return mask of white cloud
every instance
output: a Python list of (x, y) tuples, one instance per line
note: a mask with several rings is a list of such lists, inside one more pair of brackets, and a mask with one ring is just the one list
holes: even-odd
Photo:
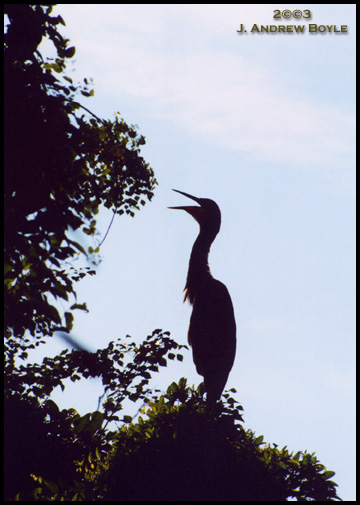
[[(229, 33), (235, 30), (240, 19), (264, 22), (264, 9), (256, 7), (183, 5), (173, 6), (103, 6), (87, 6), (88, 17), (81, 24), (81, 16), (77, 18), (75, 43), (79, 50), (79, 63), (85, 61), (95, 80), (97, 88), (116, 99), (126, 94), (134, 99), (135, 106), (146, 109), (146, 113), (175, 124), (198, 138), (206, 139), (217, 146), (248, 153), (256, 159), (302, 166), (343, 168), (351, 166), (354, 149), (354, 114), (345, 111), (338, 105), (319, 100), (310, 89), (307, 93), (298, 89), (295, 82), (284, 81), (284, 74), (277, 75), (276, 66), (265, 65), (246, 51), (234, 50), (232, 37)], [(214, 45), (214, 41), (228, 37), (228, 46)], [(278, 59), (274, 53), (273, 62)]]

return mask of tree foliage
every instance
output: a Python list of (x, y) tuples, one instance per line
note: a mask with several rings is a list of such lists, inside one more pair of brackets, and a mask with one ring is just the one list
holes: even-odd
[[(57, 298), (68, 300), (70, 294), (75, 295), (73, 284), (85, 275), (94, 273), (90, 266), (80, 271), (69, 265), (69, 260), (86, 251), (83, 246), (69, 236), (69, 230), (76, 230), (92, 236), (96, 230), (96, 215), (101, 204), (119, 214), (127, 213), (133, 216), (135, 210), (152, 198), (156, 182), (153, 171), (140, 155), (140, 148), (146, 140), (117, 115), (114, 121), (100, 119), (86, 109), (76, 100), (77, 96), (90, 97), (93, 93), (86, 78), (83, 84), (75, 84), (69, 76), (65, 75), (66, 61), (75, 55), (75, 47), (68, 47), (69, 41), (61, 36), (57, 28), (64, 22), (61, 16), (51, 16), (52, 7), (42, 5), (6, 4), (5, 11), (8, 21), (4, 45), (5, 80), (5, 322), (8, 336), (23, 337), (28, 330), (32, 336), (51, 335), (55, 328), (62, 327), (69, 332), (72, 322), (71, 308), (65, 317), (61, 317), (53, 302)], [(39, 46), (44, 37), (52, 42), (58, 55), (54, 58), (43, 59)]]
[[(226, 392), (214, 411), (206, 406), (202, 384), (197, 390), (187, 385), (186, 378), (171, 384), (164, 393), (151, 387), (150, 377), (175, 357), (182, 361), (181, 346), (171, 339), (166, 331), (156, 330), (139, 346), (128, 339), (127, 343), (111, 342), (107, 348), (93, 353), (82, 351), (65, 351), (52, 360), (46, 357), (41, 365), (22, 365), (9, 383), (6, 395), (5, 420), (6, 500), (122, 501), (159, 500), (283, 501), (289, 498), (326, 501), (339, 499), (336, 493), (336, 484), (330, 479), (335, 473), (326, 469), (313, 454), (299, 451), (295, 454), (283, 448), (263, 443), (263, 438), (242, 427), (242, 407), (233, 397), (234, 389)], [(64, 387), (64, 379), (69, 378), (74, 381), (91, 377), (100, 377), (104, 386), (103, 409), (81, 416), (73, 409), (60, 410), (48, 396), (57, 385)], [(143, 402), (139, 416), (122, 415), (123, 401)]]
[[(154, 330), (140, 346), (135, 343), (110, 342), (106, 349), (101, 349), (94, 353), (75, 350), (65, 350), (54, 358), (45, 358), (41, 364), (7, 365), (5, 369), (5, 479), (7, 500), (13, 500), (18, 493), (21, 500), (41, 499), (38, 490), (38, 480), (50, 483), (45, 495), (48, 496), (49, 488), (54, 495), (54, 489), (60, 489), (67, 496), (73, 492), (73, 479), (85, 493), (84, 481), (92, 474), (92, 455), (106, 455), (110, 450), (114, 433), (107, 428), (108, 424), (123, 421), (119, 418), (124, 400), (143, 401), (153, 395), (153, 390), (150, 386), (151, 372), (158, 372), (160, 366), (166, 366), (168, 360), (175, 356), (171, 351), (176, 350), (178, 359), (182, 360), (182, 355), (177, 352), (183, 348), (170, 338), (168, 332)], [(74, 409), (59, 410), (58, 406), (50, 398), (52, 391), (59, 386), (64, 391), (66, 378), (73, 382), (96, 377), (100, 378), (105, 390), (99, 401), (103, 400), (102, 409), (81, 417)]]

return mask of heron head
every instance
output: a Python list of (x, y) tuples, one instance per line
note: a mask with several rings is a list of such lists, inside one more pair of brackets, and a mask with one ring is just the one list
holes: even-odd
[(221, 215), (220, 210), (217, 204), (213, 200), (205, 198), (199, 198), (178, 190), (172, 189), (175, 191), (197, 202), (201, 206), (186, 206), (168, 207), (171, 209), (177, 209), (184, 210), (190, 214), (199, 224), (201, 230), (206, 231), (210, 231), (215, 232), (215, 236), (217, 234), (220, 228), (221, 219)]

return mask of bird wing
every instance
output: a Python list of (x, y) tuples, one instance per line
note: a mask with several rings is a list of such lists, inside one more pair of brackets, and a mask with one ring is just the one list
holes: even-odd
[(219, 281), (210, 277), (204, 284), (196, 296), (190, 321), (188, 336), (189, 343), (192, 346), (194, 362), (198, 373), (206, 378), (210, 376), (220, 376), (225, 378), (225, 382), (234, 362), (236, 347), (236, 327), (232, 302), (226, 286)]

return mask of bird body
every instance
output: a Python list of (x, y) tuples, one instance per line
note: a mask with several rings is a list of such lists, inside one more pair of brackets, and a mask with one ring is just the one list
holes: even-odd
[(193, 351), (193, 359), (198, 373), (204, 377), (204, 383), (209, 405), (214, 405), (221, 395), (234, 361), (236, 349), (236, 326), (233, 307), (230, 295), (225, 285), (212, 277), (208, 263), (208, 256), (211, 245), (220, 229), (221, 219), (220, 211), (216, 203), (209, 199), (201, 199), (179, 191), (178, 192), (198, 202), (201, 206), (171, 207), (172, 208), (185, 210), (194, 217), (200, 226), (200, 232), (192, 248), (185, 290), (185, 300), (188, 299), (193, 308), (188, 333), (188, 339)]
[(214, 403), (220, 398), (226, 383), (235, 358), (236, 344), (236, 328), (233, 308), (230, 296), (225, 285), (219, 281), (211, 277), (203, 285), (203, 290), (196, 298), (193, 306), (188, 333), (188, 339), (193, 351), (193, 359), (198, 373), (203, 376), (209, 403)]

